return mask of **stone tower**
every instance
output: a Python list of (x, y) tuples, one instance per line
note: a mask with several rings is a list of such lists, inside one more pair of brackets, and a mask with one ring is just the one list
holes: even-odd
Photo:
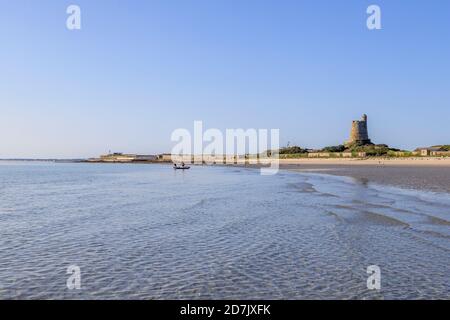
[(347, 141), (346, 145), (354, 144), (361, 145), (371, 144), (371, 140), (369, 139), (367, 123), (367, 116), (368, 115), (364, 114), (361, 120), (356, 120), (352, 122), (352, 125), (350, 137), (349, 141)]

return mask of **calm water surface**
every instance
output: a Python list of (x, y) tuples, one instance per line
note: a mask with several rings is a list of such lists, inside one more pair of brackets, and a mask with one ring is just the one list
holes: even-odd
[[(99, 164), (1, 163), (0, 168), (0, 299), (28, 298), (107, 299), (323, 299), (391, 299), (450, 298), (450, 198), (448, 194), (428, 193), (374, 185), (347, 178), (314, 174), (282, 172), (275, 176), (261, 176), (256, 169), (213, 167), (194, 167), (186, 172), (178, 172), (165, 165), (105, 165)], [(82, 273), (82, 289), (71, 291), (66, 286), (68, 265), (79, 265)], [(367, 266), (376, 264), (381, 268), (381, 292), (367, 290)]]

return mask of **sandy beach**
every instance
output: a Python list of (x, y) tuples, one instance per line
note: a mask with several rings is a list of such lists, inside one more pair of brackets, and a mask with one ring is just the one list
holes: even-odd
[(450, 157), (444, 157), (440, 158), (432, 157), (398, 158), (383, 158), (324, 158), (323, 159), (317, 158), (282, 159), (279, 160), (281, 165), (350, 165), (354, 166), (356, 165), (371, 166), (375, 165), (394, 166), (410, 166), (414, 167), (421, 166), (439, 166), (450, 167)]
[(318, 173), (352, 177), (362, 183), (375, 183), (387, 185), (391, 185), (405, 188), (438, 192), (446, 192), (450, 193), (450, 158), (379, 158), (375, 159), (280, 159), (280, 168), (300, 172), (314, 172)]

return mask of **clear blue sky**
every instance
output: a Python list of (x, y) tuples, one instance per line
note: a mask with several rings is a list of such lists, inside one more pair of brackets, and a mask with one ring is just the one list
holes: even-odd
[[(280, 128), (282, 144), (289, 142), (306, 147), (320, 147), (341, 143), (348, 138), (351, 120), (359, 118), (362, 113), (368, 113), (370, 135), (374, 142), (401, 148), (409, 148), (450, 142), (450, 0), (406, 0), (386, 1), (344, 0), (272, 1), (250, 0), (147, 0), (79, 0), (0, 0), (0, 157), (88, 157), (111, 151), (150, 153), (171, 151), (170, 133), (177, 128), (192, 128), (193, 120), (203, 120), (206, 128)], [(369, 31), (366, 27), (366, 7), (377, 3), (382, 9), (382, 31)], [(66, 30), (66, 7), (77, 3), (82, 9), (82, 31)]]

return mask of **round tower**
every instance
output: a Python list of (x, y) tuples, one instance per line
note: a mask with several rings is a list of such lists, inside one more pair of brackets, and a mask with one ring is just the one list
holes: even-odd
[(367, 118), (368, 118), (366, 114), (363, 114), (361, 120), (356, 120), (352, 122), (352, 126), (349, 140), (346, 144), (348, 145), (353, 144), (363, 145), (367, 144), (371, 144), (371, 140), (369, 139), (367, 123)]

